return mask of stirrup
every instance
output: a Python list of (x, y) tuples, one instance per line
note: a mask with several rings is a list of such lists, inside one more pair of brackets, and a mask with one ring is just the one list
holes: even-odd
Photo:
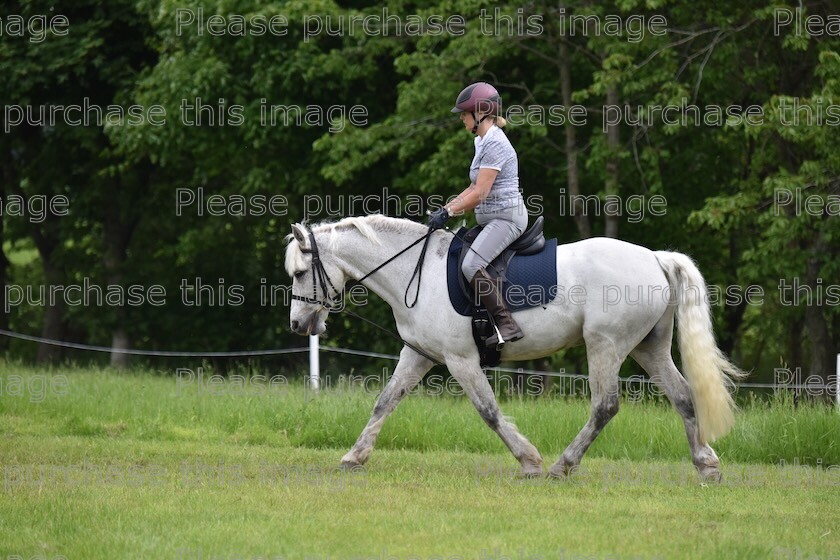
[[(494, 327), (496, 341), (495, 344), (495, 349), (500, 352), (504, 347), (506, 342), (501, 335), (499, 328), (493, 322), (493, 329)], [(489, 348), (493, 347), (492, 336), (486, 340), (486, 346)]]

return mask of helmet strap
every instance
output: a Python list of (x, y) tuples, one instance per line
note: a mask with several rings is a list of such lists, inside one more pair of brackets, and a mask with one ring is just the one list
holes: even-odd
[(479, 126), (483, 121), (491, 115), (489, 114), (484, 115), (480, 120), (476, 120), (476, 116), (474, 111), (470, 111), (474, 121), (474, 124), (471, 131), (474, 134), (476, 134)]

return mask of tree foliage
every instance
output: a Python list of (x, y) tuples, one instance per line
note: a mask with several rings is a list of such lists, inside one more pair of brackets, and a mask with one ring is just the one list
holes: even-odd
[[(471, 136), (448, 111), (455, 96), (465, 84), (483, 79), (499, 86), (512, 124), (507, 131), (519, 154), (522, 191), (542, 206), (549, 230), (565, 242), (591, 235), (615, 236), (656, 249), (674, 249), (692, 255), (714, 288), (761, 286), (765, 296), (759, 305), (731, 297), (713, 305), (719, 341), (745, 367), (766, 376), (775, 365), (790, 364), (827, 377), (840, 343), (840, 313), (828, 287), (837, 286), (840, 190), (840, 38), (830, 33), (810, 35), (800, 27), (775, 25), (780, 10), (828, 19), (825, 3), (640, 1), (496, 4), (480, 0), (369, 3), (136, 0), (85, 0), (51, 10), (68, 16), (71, 33), (35, 42), (5, 32), (0, 38), (3, 107), (74, 104), (163, 106), (165, 125), (118, 120), (95, 126), (22, 124), (0, 134), (3, 198), (66, 195), (71, 215), (37, 221), (3, 212), (2, 281), (7, 285), (79, 284), (86, 277), (99, 284), (165, 286), (167, 306), (12, 306), (0, 326), (63, 340), (150, 349), (231, 350), (301, 345), (287, 329), (288, 307), (260, 304), (260, 286), (289, 284), (281, 263), (290, 222), (379, 211), (396, 213), (375, 197), (450, 196), (463, 190), (472, 153)], [(466, 22), (461, 33), (349, 32), (307, 33), (314, 16), (332, 22), (386, 12), (402, 19), (459, 16)], [(286, 215), (207, 216), (192, 206), (175, 215), (179, 189), (208, 196), (285, 196)], [(285, 18), (285, 34), (212, 34), (195, 22), (177, 29), (179, 15), (201, 9), (204, 17)], [(394, 353), (399, 344), (346, 317), (331, 317), (332, 344)], [(196, 278), (228, 297), (234, 284), (243, 288), (242, 304), (185, 305), (180, 298), (182, 282), (195, 286)], [(574, 205), (575, 194), (624, 201), (619, 217)], [(667, 212), (633, 220), (626, 202), (666, 198)], [(264, 121), (273, 106), (321, 109), (321, 121), (300, 121), (281, 110), (277, 124)], [(61, 350), (15, 342), (8, 352), (42, 360), (61, 358)], [(637, 33), (630, 23), (656, 18), (666, 21), (665, 33)], [(390, 324), (388, 309), (375, 302), (362, 311), (379, 323)], [(18, 12), (25, 18), (50, 11), (50, 6), (23, 1)], [(570, 105), (585, 107), (585, 123), (568, 123)], [(345, 109), (364, 107), (363, 123), (353, 123)], [(673, 107), (688, 121), (672, 122), (662, 107)], [(185, 123), (185, 106), (205, 105), (189, 114), (201, 124)], [(611, 18), (624, 23), (617, 34), (602, 27)], [(350, 195), (367, 195), (374, 203), (350, 205)], [(419, 220), (426, 207), (395, 212)], [(748, 106), (757, 107), (758, 122), (744, 122)], [(797, 283), (798, 302), (782, 288)], [(332, 119), (323, 118), (330, 107), (345, 108)]]

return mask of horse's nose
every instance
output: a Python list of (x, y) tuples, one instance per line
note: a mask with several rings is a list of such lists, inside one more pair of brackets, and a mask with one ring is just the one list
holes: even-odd
[(299, 324), (300, 323), (296, 320), (292, 320), (291, 323), (291, 328), (293, 332), (298, 332)]

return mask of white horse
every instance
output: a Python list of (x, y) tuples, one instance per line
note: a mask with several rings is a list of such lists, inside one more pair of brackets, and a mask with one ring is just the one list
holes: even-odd
[[(591, 443), (619, 409), (619, 367), (630, 354), (664, 392), (683, 419), (693, 462), (702, 478), (720, 480), (720, 461), (708, 443), (726, 434), (734, 423), (734, 404), (726, 385), (745, 374), (727, 360), (715, 342), (704, 280), (691, 258), (681, 253), (656, 251), (611, 238), (593, 238), (557, 247), (557, 296), (549, 305), (516, 312), (516, 319), (526, 337), (503, 347), (502, 361), (535, 359), (584, 342), (586, 346), (591, 397), (591, 416), (548, 473), (558, 478), (574, 472)], [(364, 280), (364, 285), (391, 305), (400, 337), (425, 355), (405, 346), (393, 374), (376, 403), (369, 422), (341, 463), (346, 468), (366, 463), (386, 418), (435, 363), (429, 357), (445, 365), (476, 407), (483, 420), (495, 431), (520, 463), (522, 476), (542, 475), (542, 458), (536, 448), (502, 415), (487, 377), (483, 373), (471, 331), (471, 318), (459, 315), (451, 306), (447, 291), (446, 255), (453, 234), (441, 230), (431, 234), (417, 305), (409, 309), (404, 302), (404, 293), (422, 249), (419, 243)], [(293, 234), (287, 237), (286, 270), (293, 279), (290, 319), (292, 331), (304, 335), (323, 333), (331, 299), (348, 281), (357, 280), (428, 232), (424, 224), (373, 214), (310, 227), (293, 224)], [(673, 363), (671, 348), (675, 317), (678, 325), (678, 340), (685, 378)]]

